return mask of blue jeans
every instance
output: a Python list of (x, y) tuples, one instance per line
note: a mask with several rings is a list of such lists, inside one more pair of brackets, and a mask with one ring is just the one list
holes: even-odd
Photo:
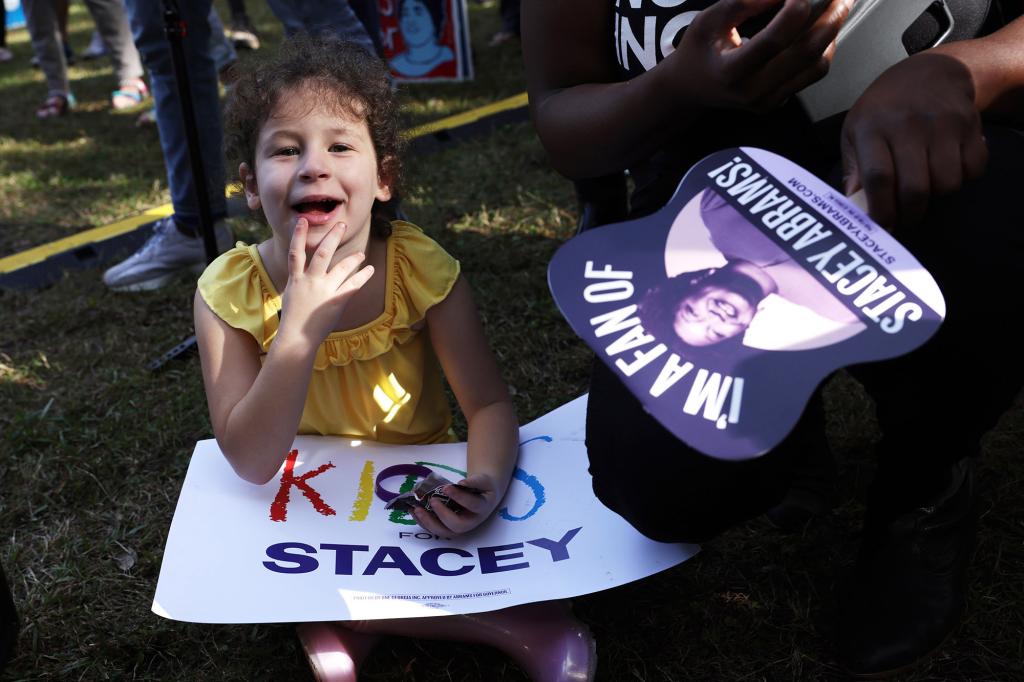
[[(144, 64), (150, 73), (158, 129), (176, 223), (194, 230), (199, 227), (199, 212), (196, 190), (194, 186), (185, 130), (169, 43), (164, 31), (162, 4), (159, 0), (126, 0), (134, 40)], [(226, 216), (225, 179), (221, 118), (216, 64), (210, 50), (211, 28), (209, 18), (212, 0), (190, 0), (179, 3), (181, 18), (187, 26), (187, 34), (182, 41), (203, 164), (213, 219), (217, 220)]]
[(288, 36), (301, 32), (316, 35), (327, 33), (362, 46), (371, 54), (379, 54), (366, 29), (359, 19), (347, 0), (267, 0), (272, 11), (284, 27)]
[(226, 37), (223, 26), (215, 7), (211, 7), (209, 18), (210, 30), (211, 34), (210, 55), (214, 62), (218, 74), (227, 66), (237, 61), (237, 54), (231, 41)]

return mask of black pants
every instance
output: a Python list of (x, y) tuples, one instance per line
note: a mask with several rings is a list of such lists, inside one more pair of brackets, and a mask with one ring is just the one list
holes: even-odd
[[(891, 516), (925, 503), (946, 484), (952, 462), (976, 454), (979, 440), (1010, 404), (1024, 380), (1024, 349), (1009, 329), (1024, 312), (1017, 304), (1024, 294), (1024, 133), (1003, 128), (985, 129), (991, 156), (986, 174), (956, 194), (934, 200), (924, 224), (898, 237), (935, 277), (946, 298), (948, 316), (937, 334), (924, 346), (901, 358), (849, 368), (874, 398), (883, 435), (878, 448), (878, 467), (868, 506), (875, 515)], [(654, 540), (700, 542), (761, 513), (780, 501), (791, 483), (794, 465), (809, 454), (827, 449), (820, 398), (816, 395), (793, 432), (776, 448), (762, 457), (742, 462), (718, 461), (689, 448), (651, 418), (611, 371), (595, 361), (587, 417), (587, 444), (594, 490), (600, 500)]]
[(520, 35), (520, 12), (521, 0), (501, 0), (500, 5), (500, 11), (502, 30), (512, 33), (516, 35)]

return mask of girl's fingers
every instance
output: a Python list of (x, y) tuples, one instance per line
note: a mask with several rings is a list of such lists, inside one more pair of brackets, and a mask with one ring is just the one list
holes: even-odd
[[(482, 513), (487, 514), (491, 511), (492, 503), (496, 495), (494, 484), (490, 476), (479, 473), (475, 473), (459, 481), (459, 485), (452, 485), (446, 486), (446, 493), (465, 508), (478, 514)], [(464, 488), (468, 488), (480, 491), (478, 494)]]
[(432, 504), (432, 511), (438, 521), (451, 532), (457, 533), (461, 533), (475, 526), (475, 521), (478, 517), (475, 514), (465, 511), (460, 514), (450, 509), (445, 504)]
[(306, 253), (305, 251), (308, 223), (305, 218), (299, 218), (293, 230), (293, 234), (290, 242), (288, 254), (288, 265), (289, 275), (293, 276), (302, 274), (304, 272), (306, 260)]
[(345, 293), (357, 290), (363, 286), (370, 278), (375, 270), (371, 265), (360, 268), (366, 257), (364, 253), (354, 253), (342, 259), (332, 267), (328, 274), (332, 279), (339, 292)]
[(347, 226), (343, 223), (337, 223), (324, 236), (310, 260), (309, 267), (310, 272), (318, 274), (326, 273), (330, 263), (344, 235)]
[(367, 283), (375, 271), (373, 266), (369, 265), (359, 270), (343, 282), (339, 288), (342, 293), (347, 294), (358, 290)]
[(489, 503), (485, 497), (481, 494), (473, 493), (453, 485), (445, 486), (445, 494), (469, 511), (478, 514), (486, 511)]
[(336, 280), (336, 284), (340, 286), (345, 281), (355, 272), (356, 272), (364, 261), (366, 257), (365, 253), (357, 252), (348, 255), (341, 259), (330, 268), (328, 274)]
[(445, 537), (454, 532), (442, 524), (434, 514), (416, 506), (410, 512), (420, 526), (436, 535)]

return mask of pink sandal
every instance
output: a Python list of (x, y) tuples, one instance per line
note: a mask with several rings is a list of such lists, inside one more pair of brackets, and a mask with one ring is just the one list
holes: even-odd
[(37, 118), (42, 119), (54, 118), (66, 115), (75, 105), (74, 96), (69, 93), (66, 95), (52, 95), (46, 99), (44, 103), (36, 111)]
[(377, 635), (351, 631), (338, 624), (329, 622), (309, 622), (296, 625), (296, 633), (307, 658), (315, 679), (319, 682), (357, 682), (357, 669), (379, 639)]
[(524, 670), (533, 682), (593, 682), (597, 664), (596, 642), (588, 627), (574, 616), (567, 600), (525, 604), (494, 611), (471, 614), (399, 619), (347, 622), (345, 629), (355, 634), (397, 635), (418, 638), (478, 643), (495, 647), (509, 656)]
[(394, 635), (418, 638), (478, 643), (493, 646), (513, 658), (534, 682), (593, 682), (597, 664), (596, 643), (588, 627), (574, 616), (568, 601), (546, 601), (475, 614), (365, 621), (300, 623), (296, 631), (316, 679), (320, 682), (356, 682), (358, 668), (382, 635)]
[(114, 110), (122, 110), (134, 108), (143, 102), (149, 95), (149, 90), (145, 83), (142, 79), (136, 79), (123, 84), (120, 88), (112, 93), (111, 100), (111, 105)]

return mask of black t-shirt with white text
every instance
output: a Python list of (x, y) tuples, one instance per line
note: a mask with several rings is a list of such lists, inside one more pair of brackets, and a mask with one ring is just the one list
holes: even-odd
[[(685, 171), (706, 155), (723, 148), (737, 146), (756, 146), (774, 151), (824, 177), (838, 160), (838, 119), (813, 127), (796, 100), (792, 99), (773, 111), (756, 114), (732, 110), (708, 111), (696, 121), (672, 136), (664, 149), (630, 168), (635, 187), (631, 200), (633, 216), (649, 214), (667, 202)], [(718, 0), (607, 0), (613, 3), (613, 24), (610, 28), (610, 47), (615, 55), (619, 79), (625, 81), (641, 75), (674, 52), (686, 28), (700, 11), (714, 4)], [(986, 33), (1008, 19), (990, 0), (946, 0), (956, 19), (956, 31), (949, 39), (961, 39)], [(904, 34), (904, 45), (911, 54), (928, 47), (941, 29), (925, 14)]]
[[(807, 154), (814, 154), (813, 146), (807, 146), (809, 122), (796, 103), (789, 103), (774, 111), (756, 115), (744, 112), (719, 110), (709, 112), (671, 138), (666, 148), (630, 168), (635, 187), (631, 200), (631, 213), (635, 216), (649, 214), (667, 202), (685, 171), (703, 157), (722, 148), (736, 146), (755, 146), (767, 148), (794, 159), (806, 167), (814, 162)], [(717, 0), (609, 0), (614, 2), (612, 44), (621, 80), (628, 80), (646, 72), (673, 52), (686, 28), (699, 11), (713, 4)]]

